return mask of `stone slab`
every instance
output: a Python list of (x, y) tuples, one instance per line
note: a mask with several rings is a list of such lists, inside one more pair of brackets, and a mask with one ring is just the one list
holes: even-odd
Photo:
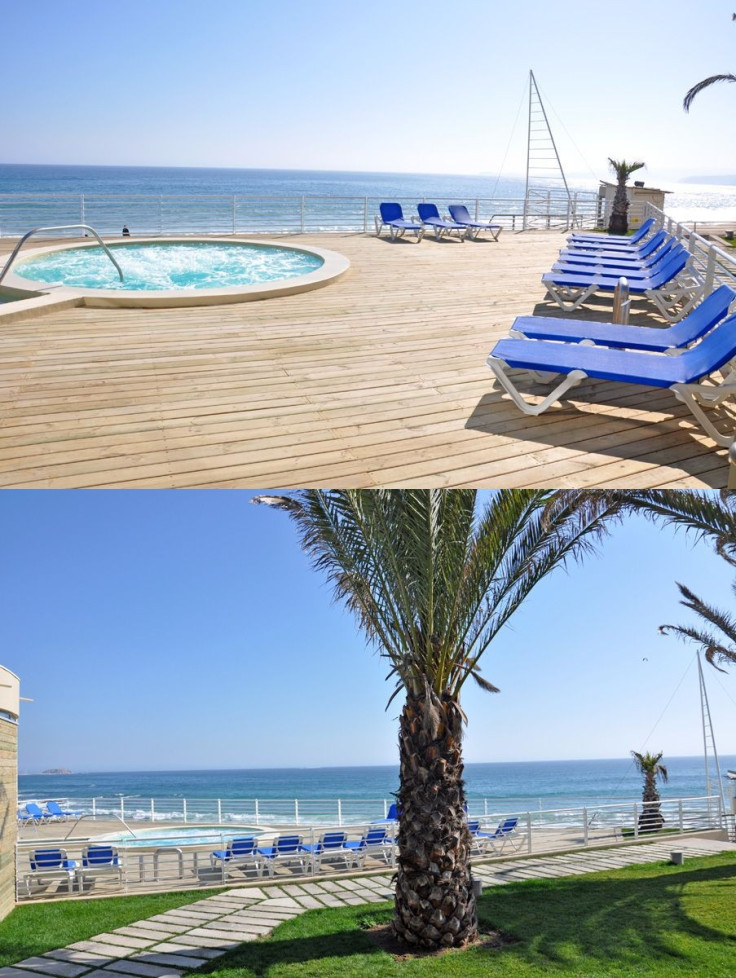
[(120, 944), (116, 944), (104, 942), (98, 942), (94, 940), (88, 940), (69, 945), (71, 948), (98, 953), (111, 958), (118, 958), (125, 957), (133, 953), (133, 949)]
[(97, 968), (101, 967), (113, 959), (112, 958), (89, 952), (67, 948), (60, 948), (45, 953), (43, 956), (55, 958), (59, 960), (70, 961), (84, 965), (88, 968)]
[(206, 960), (217, 957), (227, 952), (223, 950), (209, 948), (198, 946), (191, 946), (173, 942), (168, 942), (154, 946), (152, 950), (158, 953), (181, 954), (192, 957), (193, 960), (199, 959)]
[(167, 969), (171, 967), (185, 970), (192, 967), (192, 958), (184, 955), (158, 953), (148, 953), (134, 960), (147, 965), (164, 965)]
[(16, 963), (16, 967), (27, 969), (47, 975), (57, 976), (57, 978), (75, 978), (88, 970), (90, 966), (41, 956), (33, 956)]
[(132, 936), (117, 931), (113, 933), (104, 933), (95, 936), (94, 940), (102, 943), (113, 945), (113, 944), (136, 949), (147, 947), (152, 941), (148, 939)]
[(237, 946), (240, 942), (236, 940), (226, 941), (222, 939), (208, 937), (194, 936), (191, 932), (177, 938), (177, 943), (191, 947), (198, 947), (218, 949), (223, 953)]
[[(195, 929), (186, 936), (190, 937), (199, 936), (212, 939), (220, 938), (225, 942), (235, 942), (238, 944), (254, 940), (259, 936), (257, 933), (249, 932), (244, 930), (240, 932), (236, 931), (220, 931), (213, 929)], [(23, 978), (28, 978), (26, 973)]]
[(165, 975), (179, 978), (185, 969), (178, 969), (152, 964), (146, 964), (129, 960), (125, 960), (117, 963), (100, 972), (94, 973), (100, 978), (109, 978), (113, 975), (122, 974), (133, 976), (137, 978), (161, 978)]

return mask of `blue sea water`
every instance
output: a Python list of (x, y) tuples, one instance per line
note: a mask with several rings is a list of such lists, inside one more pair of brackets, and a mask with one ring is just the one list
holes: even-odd
[[(390, 799), (398, 786), (398, 769), (393, 766), (148, 772), (101, 772), (60, 775), (25, 774), (18, 779), (21, 799), (66, 797), (79, 798), (124, 796), (128, 798), (265, 799)], [(630, 758), (600, 760), (544, 761), (466, 764), (465, 775), (468, 796), (500, 802), (526, 800), (536, 807), (553, 808), (559, 803), (584, 805), (587, 801), (641, 797), (641, 781)], [(660, 786), (664, 797), (700, 797), (706, 793), (703, 757), (665, 757), (670, 781)], [(721, 757), (722, 772), (736, 767), (736, 756)]]
[[(491, 174), (465, 175), (230, 168), (152, 167), (29, 164), (0, 164), (0, 195), (58, 194), (71, 195), (230, 195), (267, 196), (334, 195), (379, 199), (420, 199), (433, 196), (439, 199), (520, 198), (524, 193), (524, 182), (520, 177)], [(736, 221), (736, 185), (680, 183), (658, 179), (654, 172), (647, 177), (648, 184), (668, 191), (666, 212), (681, 221)], [(570, 178), (570, 190), (596, 191), (599, 182), (591, 177)], [(601, 179), (610, 179), (610, 174), (601, 171)]]

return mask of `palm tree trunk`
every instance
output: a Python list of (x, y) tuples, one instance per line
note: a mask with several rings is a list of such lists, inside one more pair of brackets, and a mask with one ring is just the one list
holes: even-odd
[(661, 805), (660, 796), (657, 787), (654, 773), (647, 771), (645, 777), (643, 800), (643, 810), (639, 818), (639, 831), (658, 831), (663, 827), (664, 819), (661, 813)]
[(466, 821), (461, 743), (462, 719), (458, 704), (449, 696), (438, 697), (428, 686), (422, 694), (408, 693), (400, 721), (400, 788), (398, 797), (400, 816), (398, 867), (396, 879), (394, 930), (399, 939), (414, 947), (437, 948), (462, 946), (477, 937), (476, 905), (471, 883), (469, 857), (471, 841)]
[(628, 211), (629, 205), (625, 181), (623, 184), (619, 181), (614, 198), (609, 223), (609, 233), (622, 235), (628, 233)]

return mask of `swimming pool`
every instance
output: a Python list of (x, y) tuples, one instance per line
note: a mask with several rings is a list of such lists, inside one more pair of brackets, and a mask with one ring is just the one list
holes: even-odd
[(343, 274), (350, 265), (344, 256), (323, 249), (297, 247), (275, 243), (216, 239), (157, 239), (149, 241), (117, 242), (108, 246), (123, 274), (122, 282), (111, 257), (96, 243), (55, 246), (37, 249), (18, 257), (4, 282), (18, 288), (47, 289), (85, 297), (85, 304), (143, 306), (210, 304), (258, 299), (304, 291), (324, 285)]
[(165, 847), (179, 848), (188, 845), (205, 845), (226, 843), (235, 838), (262, 835), (264, 830), (254, 826), (213, 825), (185, 826), (173, 828), (158, 828), (135, 830), (135, 838), (128, 832), (113, 833), (94, 837), (93, 844), (110, 844), (120, 848)]

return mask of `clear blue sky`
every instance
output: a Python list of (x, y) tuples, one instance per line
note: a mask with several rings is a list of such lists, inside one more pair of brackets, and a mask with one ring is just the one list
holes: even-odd
[[(498, 172), (507, 147), (530, 67), (536, 72), (568, 171), (605, 176), (607, 156), (646, 161), (651, 181), (674, 175), (733, 172), (736, 155), (736, 86), (718, 86), (700, 96), (688, 117), (680, 107), (685, 90), (705, 76), (736, 70), (736, 24), (731, 23), (732, 0), (693, 5), (692, 0), (622, 0), (614, 6), (577, 0), (558, 5), (539, 0), (507, 5), (486, 0), (373, 0), (363, 3), (328, 0), (128, 0), (121, 4), (84, 0), (28, 0), (2, 4), (3, 44), (0, 84), (4, 97), (1, 162), (32, 163), (182, 165), (452, 173)], [(508, 174), (521, 170), (526, 138), (522, 121), (506, 166)]]
[[(35, 701), (22, 706), (21, 771), (63, 766), (78, 771), (388, 764), (396, 762), (396, 704), (387, 712), (386, 663), (367, 650), (350, 617), (332, 603), (329, 589), (309, 567), (285, 515), (249, 503), (250, 491), (6, 491), (0, 494), (0, 532), (5, 550), (0, 582), (2, 663), (22, 677), (22, 693)], [(468, 761), (622, 757), (631, 749), (664, 750), (669, 756), (700, 753), (701, 737), (696, 673), (690, 648), (656, 633), (660, 622), (680, 622), (687, 613), (677, 605), (676, 578), (724, 605), (732, 599), (726, 565), (705, 546), (636, 518), (615, 529), (601, 556), (545, 580), (487, 653), (483, 673), (503, 690), (494, 696), (470, 688), (463, 702), (470, 719), (465, 748)], [(707, 673), (720, 752), (736, 754), (736, 676)], [(646, 740), (690, 663), (690, 670), (652, 737)]]

